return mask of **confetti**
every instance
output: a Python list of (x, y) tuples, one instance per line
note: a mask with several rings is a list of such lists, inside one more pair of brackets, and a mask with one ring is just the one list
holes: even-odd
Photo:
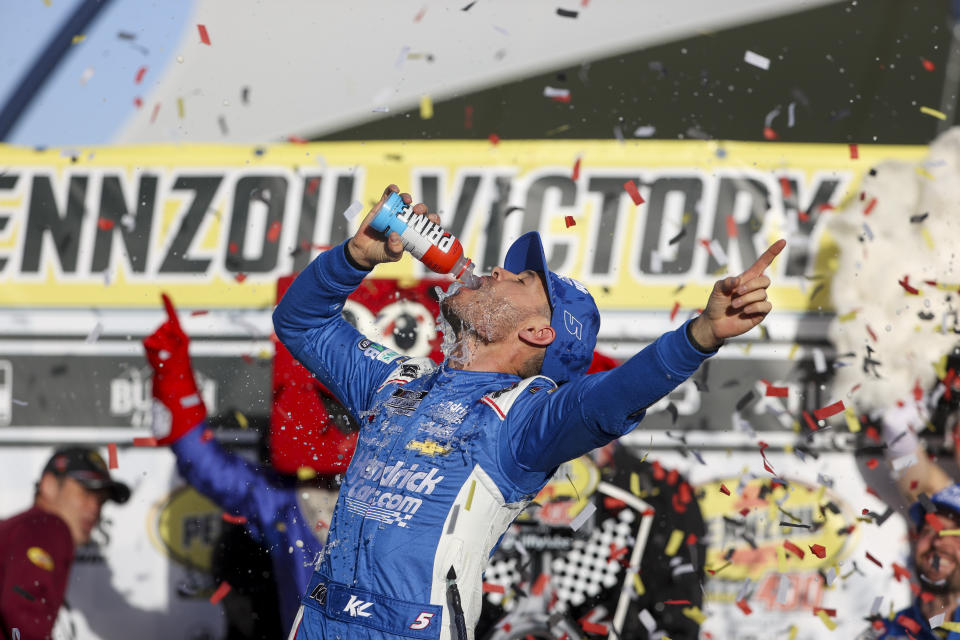
[(236, 421), (241, 428), (242, 429), (246, 429), (250, 426), (248, 420), (243, 413), (237, 410), (238, 411), (234, 411), (234, 416)]
[(108, 451), (108, 469), (118, 469), (118, 464), (117, 445), (114, 443), (110, 443), (107, 445)]
[(278, 240), (282, 230), (282, 223), (278, 220), (276, 220), (271, 223), (266, 235), (268, 242), (274, 243)]
[(569, 228), (576, 225), (576, 221), (572, 215), (567, 215), (564, 220), (566, 228)]
[(478, 0), (474, 0), (468, 4), (460, 10), (465, 12), (468, 11), (475, 5)]
[(819, 409), (814, 410), (814, 416), (819, 420), (823, 420), (837, 414), (844, 410), (844, 406), (843, 401), (839, 401)]
[(570, 90), (566, 88), (557, 88), (549, 86), (545, 86), (543, 92), (543, 96), (559, 102), (569, 103), (571, 99)]
[(302, 481), (307, 480), (314, 478), (317, 474), (315, 470), (310, 467), (302, 466), (298, 468), (296, 474), (298, 479)]
[(770, 127), (765, 127), (763, 131), (763, 135), (766, 140), (776, 140), (780, 138), (774, 129)]
[(944, 621), (940, 626), (944, 629), (951, 632), (960, 632), (960, 622)]
[(644, 203), (644, 200), (639, 191), (638, 187), (634, 181), (630, 180), (630, 181), (625, 182), (623, 186), (626, 191), (631, 197), (635, 205), (640, 205)]
[(808, 545), (812, 554), (821, 559), (825, 558), (826, 550), (824, 546), (819, 544)]
[(634, 132), (634, 137), (645, 138), (652, 137), (656, 132), (656, 127), (651, 125), (644, 125), (636, 128)]
[(482, 582), (482, 593), (492, 593), (505, 594), (505, 588), (503, 585), (495, 584), (487, 582)]
[(137, 73), (135, 77), (135, 84), (140, 84), (147, 71), (147, 66), (141, 66)]
[(818, 616), (823, 623), (829, 630), (833, 631), (837, 627), (837, 623), (830, 618), (825, 610), (821, 609), (816, 611), (817, 618)]
[(696, 605), (691, 607), (687, 607), (681, 610), (684, 616), (685, 616), (697, 623), (702, 625), (705, 620), (706, 620), (706, 616), (702, 612)]
[(533, 584), (531, 588), (531, 593), (534, 595), (541, 595), (543, 592), (549, 580), (549, 575), (545, 573), (541, 573)]
[(210, 596), (209, 600), (211, 604), (217, 604), (231, 591), (231, 587), (228, 582), (224, 581), (217, 588), (214, 593)]
[(939, 531), (939, 536), (960, 536), (960, 529), (943, 529)]
[(181, 120), (185, 117), (185, 113), (184, 102), (183, 98), (179, 97), (177, 99), (177, 105), (178, 116)]
[(738, 237), (738, 227), (733, 215), (726, 215), (726, 223), (727, 233), (728, 237), (733, 238)]
[(222, 515), (222, 520), (229, 523), (238, 525), (247, 523), (247, 518), (241, 515), (234, 515), (224, 512)]
[(596, 510), (596, 507), (593, 502), (588, 502), (582, 510), (574, 517), (570, 523), (571, 529), (575, 531), (579, 530)]
[(921, 113), (934, 117), (940, 120), (946, 120), (946, 115), (940, 111), (923, 105), (920, 109)]
[(770, 59), (754, 52), (750, 50), (746, 50), (744, 56), (744, 61), (749, 64), (764, 70), (768, 70), (770, 65)]
[(576, 182), (579, 179), (581, 166), (581, 156), (577, 156), (573, 167), (571, 179)]
[(157, 446), (157, 442), (156, 438), (152, 437), (134, 437), (132, 441), (133, 446), (153, 447)]
[(674, 529), (671, 534), (667, 544), (664, 550), (665, 555), (673, 557), (677, 553), (684, 539), (684, 532), (678, 529)]
[(675, 301), (672, 310), (670, 314), (670, 321), (673, 322), (678, 312), (681, 307), (681, 305), (679, 301)]
[(883, 567), (882, 563), (868, 551), (866, 551), (865, 554), (866, 558), (881, 568)]
[(945, 613), (940, 613), (928, 619), (928, 622), (931, 628), (934, 629), (941, 626), (945, 619)]
[(494, 133), (491, 133), (488, 137), (489, 140), (492, 145), (497, 145), (500, 141), (500, 136)]
[(798, 558), (803, 559), (806, 553), (796, 545), (788, 540), (784, 540), (783, 545), (784, 549), (797, 556)]
[(234, 277), (234, 279), (237, 283), (241, 284), (245, 281), (247, 277), (246, 274), (242, 273), (237, 273)]
[(556, 14), (559, 16), (569, 18), (578, 18), (578, 12), (576, 11), (568, 10), (560, 8), (556, 8)]
[(99, 338), (104, 330), (104, 326), (101, 322), (97, 322), (88, 334), (85, 339), (85, 343), (90, 344), (95, 343)]
[(877, 198), (872, 198), (866, 207), (863, 212), (865, 216), (870, 215), (874, 209), (877, 203)]
[(719, 489), (721, 493), (726, 494), (724, 495), (730, 496), (731, 494), (730, 490), (724, 485), (726, 484), (721, 483), (721, 485)]
[(752, 609), (751, 609), (746, 601), (742, 599), (736, 601), (736, 604), (741, 610), (745, 615), (749, 615), (752, 613)]
[(428, 95), (422, 95), (420, 101), (420, 118), (426, 120), (432, 118), (434, 114), (432, 98)]
[(768, 385), (766, 391), (766, 397), (788, 397), (789, 388), (784, 386), (778, 386)]
[(200, 38), (202, 44), (210, 46), (211, 42), (209, 36), (206, 26), (202, 24), (198, 24), (197, 26)]
[(909, 284), (909, 276), (905, 275), (903, 279), (898, 281), (898, 284), (900, 284), (906, 292), (912, 295), (919, 295), (919, 290)]
[(113, 229), (115, 225), (114, 221), (108, 218), (100, 217), (97, 222), (97, 225), (99, 229), (106, 231)]
[(849, 144), (849, 151), (850, 159), (855, 160), (859, 158), (858, 144)]
[(859, 433), (861, 429), (861, 426), (855, 410), (851, 407), (846, 407), (844, 410), (844, 415), (848, 430), (852, 433)]
[(363, 204), (359, 201), (353, 201), (347, 209), (343, 212), (343, 216), (347, 219), (348, 222), (352, 222), (355, 217), (363, 210)]
[(932, 512), (927, 512), (924, 517), (925, 522), (933, 529), (938, 532), (942, 532), (945, 528), (943, 523), (940, 519), (936, 514)]
[(84, 41), (86, 37), (86, 36), (82, 34), (78, 34), (73, 36), (72, 40), (72, 44), (75, 45), (80, 43)]
[(157, 116), (160, 109), (160, 102), (156, 103), (152, 111), (151, 117), (150, 118), (150, 122), (151, 124), (155, 122)]

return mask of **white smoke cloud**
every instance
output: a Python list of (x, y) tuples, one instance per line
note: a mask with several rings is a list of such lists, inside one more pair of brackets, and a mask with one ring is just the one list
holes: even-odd
[[(838, 266), (832, 280), (831, 297), (837, 315), (828, 331), (839, 355), (853, 351), (854, 357), (840, 359), (849, 366), (838, 368), (834, 384), (836, 394), (851, 399), (859, 411), (877, 410), (909, 397), (916, 383), (928, 391), (936, 379), (935, 363), (960, 339), (956, 312), (960, 306), (960, 157), (960, 127), (941, 135), (931, 146), (928, 157), (919, 163), (889, 162), (881, 164), (861, 182), (861, 195), (829, 217), (828, 229), (839, 247)], [(864, 369), (869, 347), (874, 351), (868, 356), (882, 364)], [(905, 279), (920, 295), (912, 295), (898, 282)], [(854, 318), (842, 319), (856, 310)], [(864, 213), (875, 199), (869, 214)], [(861, 387), (848, 396), (857, 384)], [(924, 281), (936, 281), (937, 287)]]

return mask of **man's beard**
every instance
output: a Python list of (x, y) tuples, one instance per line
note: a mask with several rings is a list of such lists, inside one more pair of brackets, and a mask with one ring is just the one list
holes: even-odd
[(944, 578), (935, 581), (925, 576), (919, 566), (916, 567), (915, 571), (923, 587), (924, 591), (939, 595), (953, 593), (960, 593), (960, 565), (955, 565), (954, 569)]
[(456, 342), (465, 339), (475, 339), (484, 344), (494, 343), (504, 339), (513, 331), (527, 315), (521, 307), (509, 300), (496, 296), (488, 282), (484, 282), (475, 292), (473, 299), (468, 301), (457, 295), (458, 289), (440, 301), (441, 314), (453, 331)]

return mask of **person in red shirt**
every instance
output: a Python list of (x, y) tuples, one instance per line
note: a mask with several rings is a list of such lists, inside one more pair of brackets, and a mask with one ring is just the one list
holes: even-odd
[(30, 509), (0, 522), (0, 636), (9, 640), (44, 640), (50, 637), (62, 604), (75, 548), (90, 541), (92, 531), (99, 521), (102, 505), (109, 499), (121, 504), (129, 498), (130, 490), (126, 485), (111, 478), (106, 463), (95, 450), (83, 447), (70, 447), (56, 451), (46, 465), (37, 484), (34, 504)]

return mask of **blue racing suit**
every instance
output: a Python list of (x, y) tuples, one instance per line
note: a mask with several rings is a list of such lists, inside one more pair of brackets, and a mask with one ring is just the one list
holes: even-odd
[(460, 370), (425, 359), (411, 359), (371, 342), (340, 317), (344, 302), (368, 272), (350, 265), (342, 245), (322, 253), (292, 284), (273, 314), (278, 339), (345, 405), (361, 426), (356, 451), (343, 481), (321, 562), (305, 594), (291, 638), (420, 638), (465, 640), (472, 637), (482, 602), (481, 577), (489, 558), (509, 524), (549, 480), (558, 466), (631, 431), (644, 416), (645, 409), (689, 377), (708, 356), (693, 347), (683, 327), (665, 334), (615, 370), (578, 378), (561, 386), (542, 376), (525, 379), (506, 373)]
[[(911, 606), (897, 612), (892, 619), (880, 619), (884, 627), (882, 630), (870, 629), (859, 637), (865, 640), (942, 640), (960, 640), (960, 633), (953, 631), (946, 632), (942, 630), (940, 635), (934, 632), (922, 610), (920, 601), (918, 597)], [(952, 622), (960, 622), (960, 606), (953, 613)]]
[(212, 438), (204, 438), (205, 421), (171, 444), (180, 474), (194, 488), (229, 513), (246, 519), (245, 526), (253, 538), (268, 549), (276, 579), (281, 619), (286, 629), (292, 624), (298, 608), (299, 595), (304, 591), (313, 571), (313, 562), (322, 545), (313, 532), (310, 523), (298, 504), (296, 487), (273, 474), (259, 468), (240, 457), (227, 452)]

